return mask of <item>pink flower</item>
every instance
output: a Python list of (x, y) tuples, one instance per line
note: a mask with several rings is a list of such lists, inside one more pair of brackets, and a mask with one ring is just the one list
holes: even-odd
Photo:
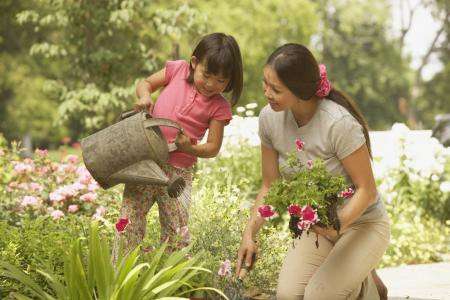
[(67, 198), (73, 197), (77, 195), (78, 194), (78, 190), (72, 185), (68, 185), (61, 187), (59, 190), (60, 194)]
[(74, 204), (70, 205), (68, 207), (68, 212), (73, 213), (77, 212), (79, 209), (78, 205)]
[(130, 223), (128, 218), (120, 218), (116, 224), (115, 225), (116, 228), (119, 233), (121, 233), (125, 230), (129, 223)]
[(302, 220), (315, 223), (318, 219), (318, 216), (317, 211), (310, 206), (308, 205), (306, 205), (302, 207), (301, 216), (302, 216)]
[(311, 222), (307, 222), (307, 221), (300, 220), (297, 224), (297, 227), (301, 230), (309, 230), (310, 226), (311, 226)]
[(106, 208), (102, 206), (100, 206), (96, 209), (96, 213), (93, 216), (94, 219), (99, 220), (101, 219), (106, 212)]
[(89, 192), (85, 194), (80, 197), (81, 200), (87, 202), (91, 202), (95, 200), (96, 200), (97, 196), (98, 195), (92, 192)]
[(76, 155), (71, 154), (71, 155), (66, 156), (65, 160), (72, 164), (77, 164), (78, 162), (78, 156)]
[(273, 206), (269, 205), (261, 205), (258, 209), (259, 215), (263, 218), (267, 220), (268, 219), (272, 219), (278, 216), (276, 212), (274, 210)]
[(54, 219), (52, 220), (56, 220), (59, 219), (64, 216), (64, 213), (60, 210), (55, 210), (51, 212), (51, 217)]
[(14, 181), (13, 181), (9, 183), (7, 189), (8, 192), (11, 192), (18, 187), (18, 182)]
[(289, 204), (288, 210), (290, 215), (293, 216), (291, 215), (301, 216), (301, 209), (299, 205), (295, 204), (291, 204), (290, 206)]
[(19, 174), (24, 174), (33, 171), (34, 165), (25, 163), (16, 163), (14, 167), (14, 171)]
[(345, 190), (340, 192), (339, 195), (339, 197), (347, 199), (348, 198), (352, 197), (355, 192), (354, 191), (350, 186), (349, 188), (345, 189)]
[(299, 138), (298, 138), (295, 140), (297, 151), (302, 151), (304, 147), (305, 143)]
[(327, 77), (327, 73), (325, 65), (321, 64), (319, 66), (320, 77), (320, 81), (316, 93), (317, 96), (323, 98), (329, 95), (329, 94), (331, 90), (331, 84)]
[(21, 204), (22, 207), (31, 206), (36, 206), (38, 203), (39, 202), (37, 198), (33, 196), (24, 196), (22, 201)]
[(312, 160), (308, 160), (306, 164), (307, 165), (307, 169), (311, 170), (313, 167), (313, 161)]
[(183, 242), (188, 243), (189, 243), (190, 237), (189, 231), (187, 226), (182, 226), (181, 228), (177, 228), (176, 231), (176, 232), (181, 238)]
[(223, 277), (228, 276), (230, 276), (232, 274), (231, 267), (231, 261), (227, 259), (228, 260), (223, 261), (220, 266), (218, 271), (218, 275)]
[(35, 182), (31, 182), (29, 185), (29, 188), (34, 191), (38, 192), (42, 192), (44, 188), (40, 184)]
[(42, 149), (42, 150), (37, 148), (35, 151), (35, 154), (41, 157), (46, 157), (48, 154), (48, 150), (46, 149)]
[(57, 202), (65, 200), (65, 196), (61, 194), (58, 190), (55, 191), (49, 194), (49, 199), (54, 202)]
[(99, 190), (99, 186), (97, 182), (93, 182), (89, 184), (88, 187), (88, 191), (93, 192), (97, 190), (98, 188)]

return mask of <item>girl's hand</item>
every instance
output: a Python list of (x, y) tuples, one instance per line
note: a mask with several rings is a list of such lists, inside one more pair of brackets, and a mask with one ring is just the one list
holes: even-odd
[(179, 133), (176, 138), (175, 143), (177, 147), (178, 150), (180, 151), (190, 153), (188, 152), (192, 149), (192, 145), (191, 140), (189, 137), (182, 133)]
[(238, 258), (236, 266), (236, 276), (241, 279), (246, 276), (247, 272), (252, 268), (255, 262), (257, 250), (257, 244), (250, 236), (244, 235), (242, 240), (241, 245), (238, 251)]
[(323, 236), (329, 240), (332, 240), (338, 236), (338, 235), (337, 231), (330, 227), (328, 227), (326, 228), (315, 225), (314, 225), (311, 227), (314, 232)]
[(145, 96), (147, 97), (141, 97), (135, 104), (135, 105), (134, 109), (138, 111), (142, 111), (144, 110), (150, 113), (153, 111), (153, 105), (152, 100), (150, 96)]

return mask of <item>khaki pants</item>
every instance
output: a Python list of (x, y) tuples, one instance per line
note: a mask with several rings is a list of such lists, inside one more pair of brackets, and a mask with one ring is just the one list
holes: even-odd
[(316, 234), (311, 231), (308, 236), (305, 232), (300, 239), (296, 239), (293, 247), (289, 250), (282, 267), (279, 277), (277, 293), (277, 300), (315, 300), (354, 299), (379, 299), (377, 291), (370, 272), (377, 266), (388, 246), (390, 237), (390, 222), (386, 213), (378, 211), (370, 214), (378, 214), (375, 219), (365, 215), (343, 233), (331, 241), (319, 234), (319, 249), (315, 246)]

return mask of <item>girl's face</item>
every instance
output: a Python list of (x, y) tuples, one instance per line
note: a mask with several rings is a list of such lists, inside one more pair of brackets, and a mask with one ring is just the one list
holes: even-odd
[(294, 95), (281, 81), (278, 77), (274, 69), (270, 65), (265, 65), (263, 72), (264, 72), (263, 85), (264, 94), (267, 99), (269, 104), (274, 111), (281, 111), (289, 109), (299, 102), (299, 98)]
[(225, 90), (229, 83), (230, 79), (222, 76), (209, 73), (208, 72), (205, 65), (198, 61), (197, 57), (192, 57), (191, 60), (192, 67), (194, 70), (194, 84), (198, 91), (203, 95), (207, 97), (210, 97), (214, 95), (222, 93)]

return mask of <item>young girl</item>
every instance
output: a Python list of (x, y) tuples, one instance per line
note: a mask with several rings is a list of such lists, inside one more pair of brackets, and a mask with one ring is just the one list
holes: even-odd
[[(161, 166), (169, 177), (177, 174), (183, 177), (186, 183), (185, 189), (178, 198), (170, 198), (164, 188), (154, 185), (138, 185), (126, 184), (120, 216), (129, 220), (126, 230), (116, 236), (114, 256), (117, 257), (118, 242), (120, 237), (124, 238), (123, 249), (125, 254), (140, 244), (144, 238), (146, 227), (146, 215), (153, 204), (157, 201), (161, 226), (161, 241), (176, 242), (175, 248), (180, 248), (189, 244), (189, 233), (187, 227), (193, 169), (198, 157), (211, 158), (217, 155), (221, 146), (224, 128), (232, 118), (231, 108), (239, 99), (243, 85), (242, 60), (239, 46), (233, 37), (222, 33), (214, 33), (203, 37), (195, 49), (189, 62), (181, 60), (167, 62), (164, 68), (138, 83), (136, 93), (139, 99), (135, 109), (146, 109), (154, 118), (166, 118), (177, 122), (184, 130), (182, 135), (174, 128), (160, 127), (168, 143), (176, 142), (177, 150), (170, 153), (168, 164)], [(163, 88), (155, 104), (152, 104), (151, 93), (161, 88)], [(203, 137), (207, 129), (210, 130), (205, 144), (197, 144)], [(224, 92), (231, 92), (231, 104), (222, 96)]]
[(388, 246), (390, 237), (390, 222), (383, 203), (377, 190), (371, 167), (370, 141), (366, 122), (353, 100), (330, 85), (324, 65), (318, 65), (310, 50), (300, 44), (287, 44), (277, 49), (269, 58), (264, 69), (264, 92), (269, 104), (259, 114), (259, 131), (261, 142), (263, 185), (257, 197), (251, 217), (244, 231), (236, 269), (237, 274), (242, 274), (240, 269), (248, 270), (252, 265), (257, 246), (254, 240), (265, 220), (258, 215), (257, 209), (262, 203), (269, 190), (271, 184), (280, 177), (289, 175), (290, 170), (282, 167), (287, 165), (287, 154), (295, 150), (295, 139), (300, 138), (304, 143), (302, 150), (297, 156), (305, 166), (308, 160), (322, 159), (329, 172), (342, 175), (356, 187), (355, 194), (337, 211), (341, 229), (338, 233), (332, 228), (312, 227), (318, 236), (320, 246), (316, 248), (316, 234), (303, 234), (289, 250), (280, 271), (276, 299), (280, 300), (321, 299), (372, 299), (387, 298), (382, 283), (373, 270), (379, 262)]

